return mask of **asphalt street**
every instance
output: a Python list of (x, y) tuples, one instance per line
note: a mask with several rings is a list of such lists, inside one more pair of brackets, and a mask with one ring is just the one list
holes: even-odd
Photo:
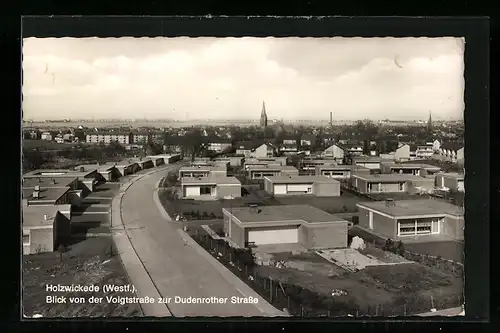
[[(250, 295), (245, 295), (237, 287), (222, 276), (220, 269), (201, 256), (197, 250), (180, 237), (177, 230), (182, 225), (167, 221), (158, 209), (153, 199), (156, 194), (155, 187), (160, 179), (166, 175), (167, 169), (144, 177), (132, 184), (124, 194), (122, 200), (122, 219), (133, 246), (162, 297), (172, 299), (171, 303), (167, 305), (171, 313), (176, 317), (191, 316), (267, 316), (263, 306), (251, 304), (232, 304), (231, 297), (237, 297), (243, 298)], [(223, 303), (193, 304), (175, 303), (175, 296), (182, 297), (208, 298), (213, 297), (228, 299)]]

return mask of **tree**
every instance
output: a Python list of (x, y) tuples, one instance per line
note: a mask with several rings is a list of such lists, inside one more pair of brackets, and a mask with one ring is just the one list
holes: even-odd
[(391, 251), (392, 247), (393, 249), (394, 244), (393, 240), (389, 238), (388, 238), (385, 243), (383, 247), (383, 250), (386, 251)]
[(67, 247), (63, 244), (59, 244), (58, 248), (57, 249), (58, 253), (59, 251), (60, 258), (61, 263), (63, 260), (63, 253), (67, 252)]
[(396, 253), (400, 255), (401, 256), (403, 256), (405, 254), (405, 250), (404, 245), (402, 241), (399, 241), (397, 246)]
[(46, 155), (39, 151), (36, 151), (23, 149), (23, 161), (22, 165), (24, 170), (33, 170), (40, 169), (43, 165), (49, 161), (46, 156)]

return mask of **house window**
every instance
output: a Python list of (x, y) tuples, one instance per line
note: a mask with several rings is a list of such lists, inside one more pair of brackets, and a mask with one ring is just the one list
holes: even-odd
[(413, 221), (409, 222), (400, 222), (399, 225), (399, 230), (398, 235), (404, 236), (405, 235), (414, 235), (415, 233), (415, 222)]
[(30, 234), (28, 233), (23, 233), (23, 245), (30, 245)]
[(312, 187), (308, 187), (307, 189), (307, 193), (312, 193)]
[(211, 193), (211, 187), (209, 186), (200, 186), (200, 194), (203, 195), (210, 195)]
[(412, 236), (430, 234), (439, 234), (439, 220), (431, 219), (427, 218), (425, 219), (407, 220), (403, 220), (398, 223), (398, 236), (407, 236), (411, 235)]
[(419, 234), (430, 234), (431, 232), (432, 223), (431, 221), (427, 221), (425, 222), (417, 222), (417, 229), (416, 233)]

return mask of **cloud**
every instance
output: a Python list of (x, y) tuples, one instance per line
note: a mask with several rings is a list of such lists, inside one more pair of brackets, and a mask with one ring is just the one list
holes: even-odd
[(330, 111), (340, 118), (426, 118), (430, 109), (435, 117), (459, 117), (463, 111), (463, 43), (460, 39), (444, 38), (439, 39), (417, 38), (402, 39), (390, 38), (365, 39), (359, 38), (223, 38), (130, 38), (40, 39), (30, 38), (24, 40), (23, 55), (23, 105), (25, 117), (33, 119), (56, 118), (123, 117), (182, 117), (186, 114), (196, 118), (259, 118), (262, 100), (266, 101), (269, 118), (305, 118), (328, 119)]

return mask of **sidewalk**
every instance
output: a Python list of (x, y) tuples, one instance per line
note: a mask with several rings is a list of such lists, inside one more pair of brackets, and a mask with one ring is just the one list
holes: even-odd
[(126, 232), (125, 227), (121, 218), (121, 203), (124, 192), (136, 181), (147, 174), (144, 174), (132, 179), (120, 188), (120, 193), (112, 199), (111, 222), (112, 238), (115, 244), (123, 265), (131, 283), (136, 288), (136, 297), (149, 297), (154, 298), (154, 303), (146, 303), (140, 304), (144, 316), (163, 317), (167, 317), (172, 316), (166, 305), (158, 303), (158, 298), (161, 297), (149, 275), (137, 254)]
[(465, 312), (463, 308), (461, 307), (454, 307), (456, 308), (451, 308), (447, 309), (439, 310), (435, 312), (430, 312), (418, 314), (416, 316), (426, 317), (435, 316), (465, 316)]
[[(284, 312), (279, 310), (274, 307), (250, 287), (246, 283), (236, 276), (195, 241), (185, 232), (181, 229), (176, 230), (185, 243), (194, 249), (197, 253), (211, 264), (219, 273), (221, 277), (233, 285), (239, 293), (248, 298), (249, 297), (258, 298), (258, 303), (254, 305), (264, 314), (275, 317), (276, 316), (287, 316)], [(154, 193), (154, 201), (163, 218), (171, 222), (172, 220), (161, 204), (159, 197), (159, 192), (157, 189)]]

